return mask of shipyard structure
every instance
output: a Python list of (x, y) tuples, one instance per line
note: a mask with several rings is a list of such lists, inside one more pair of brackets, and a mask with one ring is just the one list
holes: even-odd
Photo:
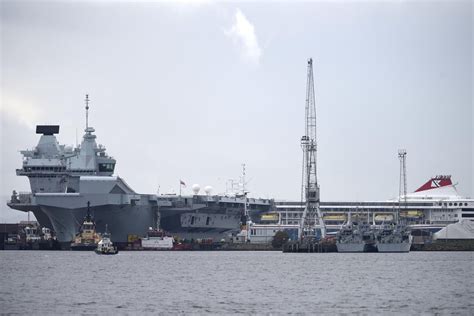
[[(335, 235), (345, 223), (356, 222), (368, 224), (375, 228), (388, 223), (395, 223), (397, 219), (410, 227), (415, 243), (423, 243), (428, 240), (436, 239), (441, 240), (474, 240), (474, 199), (461, 196), (452, 182), (451, 176), (434, 176), (413, 192), (391, 200), (323, 202), (320, 203), (321, 212), (325, 227), (328, 235)], [(276, 230), (286, 230), (293, 239), (297, 238), (298, 228), (304, 213), (305, 203), (300, 201), (275, 201), (274, 213), (264, 214), (261, 218), (261, 222), (266, 224), (257, 224), (252, 227), (250, 238), (255, 242), (270, 242)]]

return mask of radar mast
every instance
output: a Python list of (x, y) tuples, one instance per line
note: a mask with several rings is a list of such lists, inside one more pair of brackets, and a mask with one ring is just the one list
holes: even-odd
[(89, 96), (90, 95), (86, 94), (85, 102), (86, 106), (85, 105), (86, 113), (86, 132), (88, 128), (88, 119), (89, 103)]

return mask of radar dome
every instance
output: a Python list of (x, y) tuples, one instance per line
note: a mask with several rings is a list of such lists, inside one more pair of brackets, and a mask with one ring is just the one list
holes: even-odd
[(194, 195), (197, 195), (199, 193), (200, 189), (200, 185), (198, 184), (194, 184), (193, 183), (192, 188)]
[(207, 195), (210, 195), (211, 194), (213, 189), (212, 186), (206, 186), (204, 189), (204, 190)]

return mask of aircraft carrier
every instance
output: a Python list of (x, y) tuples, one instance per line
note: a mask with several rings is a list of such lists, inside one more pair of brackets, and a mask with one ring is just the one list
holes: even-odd
[(198, 238), (220, 240), (240, 231), (242, 223), (246, 222), (248, 216), (258, 218), (261, 213), (270, 212), (273, 208), (273, 200), (265, 199), (252, 199), (242, 196), (220, 196), (211, 194), (186, 196), (168, 195), (138, 194), (121, 178), (114, 175), (116, 160), (107, 154), (105, 147), (96, 143), (95, 129), (88, 124), (89, 99), (86, 95), (86, 123), (85, 132), (81, 144), (74, 148), (59, 144), (55, 135), (59, 133), (59, 125), (38, 125), (35, 132), (41, 136), (35, 149), (21, 151), (23, 158), (22, 168), (16, 170), (17, 175), (29, 177), (31, 192), (19, 193), (14, 191), (8, 206), (14, 209), (26, 212), (32, 211), (41, 226), (53, 229), (58, 240), (64, 244), (69, 244), (74, 238), (86, 213), (88, 202), (99, 232), (104, 232), (107, 224), (115, 243), (121, 246), (126, 244), (130, 236), (145, 236), (150, 227), (164, 229), (170, 233), (181, 238)]

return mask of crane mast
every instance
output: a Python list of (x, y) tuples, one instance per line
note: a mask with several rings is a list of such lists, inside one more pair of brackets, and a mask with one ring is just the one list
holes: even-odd
[(301, 145), (303, 152), (302, 185), (302, 190), (301, 194), (304, 201), (304, 209), (300, 224), (299, 232), (299, 240), (304, 238), (311, 239), (318, 238), (318, 229), (320, 232), (320, 237), (325, 238), (325, 227), (320, 209), (320, 189), (317, 180), (317, 154), (316, 123), (316, 113), (315, 96), (313, 72), (313, 62), (310, 57), (307, 64), (307, 80), (306, 95), (305, 118), (305, 134), (301, 139)]

